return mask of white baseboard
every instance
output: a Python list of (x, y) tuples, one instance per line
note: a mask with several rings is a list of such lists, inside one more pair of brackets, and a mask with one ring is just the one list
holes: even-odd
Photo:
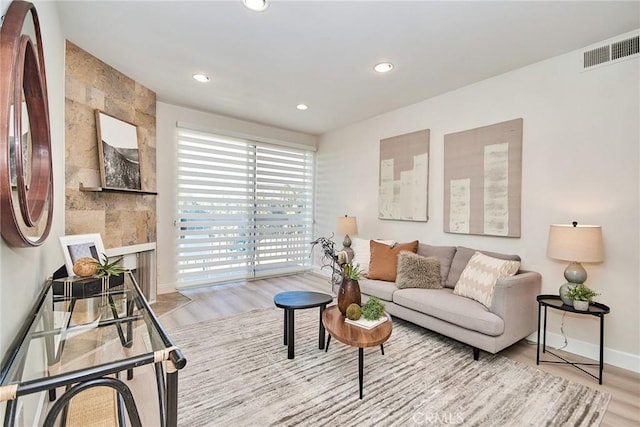
[[(632, 371), (640, 374), (640, 356), (633, 354), (605, 347), (604, 352), (604, 363)], [(567, 346), (561, 350), (580, 356), (592, 359), (597, 361), (599, 358), (599, 345), (575, 339), (567, 336)], [(561, 348), (564, 344), (564, 339), (562, 335), (547, 332), (546, 337), (546, 343), (547, 347), (556, 348)], [(537, 342), (537, 332), (525, 338), (529, 341), (535, 343)]]

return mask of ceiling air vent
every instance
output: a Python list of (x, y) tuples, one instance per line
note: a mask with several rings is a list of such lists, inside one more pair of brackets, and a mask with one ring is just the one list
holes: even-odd
[(583, 56), (582, 71), (598, 68), (597, 66), (617, 62), (628, 59), (639, 54), (640, 40), (639, 36), (632, 37), (595, 47), (589, 48), (583, 52)]

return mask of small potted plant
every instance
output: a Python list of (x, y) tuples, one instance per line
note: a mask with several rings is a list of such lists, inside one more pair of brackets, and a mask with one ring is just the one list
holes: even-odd
[(102, 260), (98, 260), (90, 257), (84, 257), (77, 260), (76, 261), (73, 266), (73, 273), (80, 277), (107, 278), (110, 287), (121, 285), (124, 281), (124, 276), (121, 274), (129, 270), (121, 265), (123, 257), (121, 256), (114, 260), (109, 258), (106, 254), (102, 254)]
[(600, 294), (581, 284), (569, 290), (566, 296), (572, 300), (573, 300), (573, 305), (576, 310), (587, 311), (589, 307), (589, 304), (593, 298)]
[(377, 320), (384, 315), (384, 311), (385, 307), (383, 303), (377, 298), (372, 295), (362, 307), (361, 311), (364, 318), (371, 321)]

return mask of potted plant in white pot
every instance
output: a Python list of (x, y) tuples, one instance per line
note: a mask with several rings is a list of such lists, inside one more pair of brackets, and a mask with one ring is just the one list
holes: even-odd
[(573, 300), (573, 305), (576, 310), (587, 311), (589, 307), (589, 304), (593, 298), (600, 294), (581, 284), (569, 290), (567, 294), (567, 297)]

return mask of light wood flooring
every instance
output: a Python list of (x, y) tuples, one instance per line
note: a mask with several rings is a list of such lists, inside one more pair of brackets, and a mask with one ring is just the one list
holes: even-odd
[[(289, 290), (301, 290), (320, 291), (330, 293), (331, 289), (327, 279), (310, 274), (265, 279), (248, 282), (217, 285), (159, 295), (153, 308), (167, 330), (180, 326), (229, 316), (257, 309), (273, 307), (273, 298), (276, 293)], [(612, 398), (602, 424), (604, 426), (620, 427), (640, 425), (640, 374), (605, 364), (603, 385), (598, 385), (597, 381), (568, 365), (542, 364), (539, 369), (593, 388), (611, 392)], [(500, 354), (522, 363), (535, 366), (536, 362), (536, 345), (522, 341), (504, 350)], [(156, 409), (154, 405), (141, 405), (142, 419), (149, 421), (154, 420)], [(572, 360), (580, 359), (570, 354), (565, 354)], [(136, 382), (145, 382), (140, 376)], [(470, 348), (468, 357), (472, 358), (472, 353)]]

